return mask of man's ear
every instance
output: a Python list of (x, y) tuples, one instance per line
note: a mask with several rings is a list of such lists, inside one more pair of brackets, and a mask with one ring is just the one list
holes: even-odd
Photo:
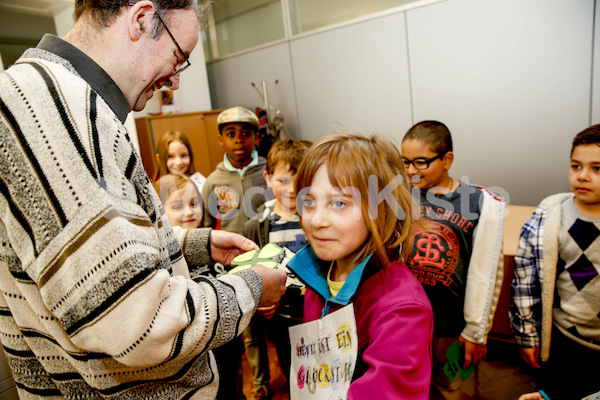
[(268, 187), (271, 188), (272, 188), (272, 175), (269, 175), (267, 171), (266, 170), (263, 172), (263, 176), (265, 180)]
[(444, 166), (445, 169), (448, 170), (450, 169), (453, 163), (454, 155), (452, 151), (449, 151), (449, 152), (445, 154), (443, 158)]
[(133, 41), (139, 40), (142, 35), (150, 31), (152, 24), (153, 16), (156, 12), (154, 4), (150, 1), (144, 0), (136, 3), (132, 6), (130, 8), (127, 15), (127, 24), (130, 37)]

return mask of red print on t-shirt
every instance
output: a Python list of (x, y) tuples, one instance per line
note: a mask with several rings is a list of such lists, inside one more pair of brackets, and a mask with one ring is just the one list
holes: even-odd
[(436, 286), (439, 282), (449, 287), (453, 280), (451, 277), (457, 266), (459, 258), (459, 248), (458, 239), (453, 231), (447, 226), (436, 221), (427, 221), (427, 230), (418, 229), (415, 238), (412, 257), (409, 263), (409, 267), (422, 284), (432, 286)]

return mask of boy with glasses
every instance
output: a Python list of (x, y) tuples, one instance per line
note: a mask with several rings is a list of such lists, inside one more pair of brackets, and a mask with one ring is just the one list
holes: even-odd
[(413, 187), (413, 195), (418, 203), (421, 217), (425, 220), (415, 236), (409, 267), (422, 284), (432, 304), (434, 315), (433, 363), (431, 399), (459, 399), (461, 395), (460, 376), (444, 373), (444, 366), (450, 362), (445, 352), (458, 340), (463, 358), (458, 365), (465, 370), (485, 357), (487, 336), (492, 323), (502, 281), (501, 251), (503, 230), (504, 202), (486, 189), (453, 179), (449, 174), (454, 158), (451, 135), (447, 127), (439, 121), (424, 121), (412, 126), (402, 140), (402, 154), (406, 170)]

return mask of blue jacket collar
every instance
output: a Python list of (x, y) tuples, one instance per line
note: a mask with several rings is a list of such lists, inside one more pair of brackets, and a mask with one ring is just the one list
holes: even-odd
[(308, 244), (295, 255), (289, 262), (287, 266), (297, 275), (299, 279), (324, 299), (326, 304), (324, 312), (324, 316), (328, 313), (329, 303), (335, 303), (344, 306), (348, 304), (356, 292), (360, 284), (366, 267), (373, 254), (368, 255), (365, 260), (355, 267), (348, 277), (342, 288), (336, 296), (331, 299), (327, 279), (327, 275), (331, 262), (320, 260), (313, 251), (312, 247)]

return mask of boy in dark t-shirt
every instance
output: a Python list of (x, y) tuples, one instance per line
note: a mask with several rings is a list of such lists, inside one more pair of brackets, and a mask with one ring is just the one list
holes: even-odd
[(500, 268), (504, 210), (505, 203), (486, 189), (453, 179), (448, 173), (454, 157), (450, 132), (444, 124), (436, 121), (423, 121), (412, 127), (403, 138), (402, 147), (405, 168), (413, 186), (413, 195), (420, 208), (420, 216), (425, 220), (422, 228), (416, 232), (409, 267), (422, 284), (431, 302), (434, 314), (433, 367), (431, 391), (431, 399), (446, 399), (457, 398), (461, 390), (459, 376), (450, 382), (443, 368), (448, 361), (446, 351), (457, 339), (464, 351), (464, 364), (460, 366), (465, 370), (485, 357), (487, 336), (492, 323), (502, 281), (502, 268)]

